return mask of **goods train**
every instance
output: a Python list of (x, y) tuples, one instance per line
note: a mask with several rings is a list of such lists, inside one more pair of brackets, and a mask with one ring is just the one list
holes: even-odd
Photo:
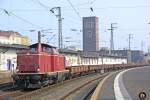
[[(128, 68), (133, 66), (133, 65), (122, 64), (108, 65), (83, 65), (71, 67), (65, 67), (65, 57), (58, 52), (56, 47), (48, 45), (48, 44), (41, 43), (38, 43), (31, 45), (29, 49), (27, 50), (22, 50), (17, 53), (17, 63), (16, 74), (15, 74), (12, 76), (15, 84), (20, 87), (25, 88), (39, 88), (46, 85), (55, 83), (77, 76), (87, 74), (90, 72), (98, 72), (122, 69), (123, 68)], [(140, 66), (138, 65), (134, 65), (134, 68), (136, 66)]]

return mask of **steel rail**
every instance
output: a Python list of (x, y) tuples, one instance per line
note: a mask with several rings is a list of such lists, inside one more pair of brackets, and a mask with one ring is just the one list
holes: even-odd
[[(55, 84), (47, 86), (37, 90), (27, 93), (26, 93), (23, 95), (13, 98), (12, 100), (28, 100), (31, 98), (29, 97), (36, 96), (41, 93), (42, 93), (51, 89), (55, 89), (55, 87), (61, 86), (66, 84), (67, 83), (72, 82), (76, 80), (80, 79), (84, 78), (83, 79), (88, 77), (90, 75), (86, 75), (84, 76), (75, 78), (68, 80)], [(107, 73), (103, 74), (104, 75)], [(93, 74), (92, 73), (92, 75), (93, 75)], [(96, 75), (96, 74), (95, 73), (95, 75)]]
[[(104, 75), (97, 78), (93, 79), (92, 79), (85, 83), (76, 88), (65, 95), (60, 98), (59, 100), (65, 100), (65, 99), (79, 90), (81, 90), (81, 89), (89, 84), (94, 81), (103, 79), (105, 76), (108, 76), (106, 75)], [(82, 98), (85, 100), (85, 98), (87, 98), (92, 92), (93, 91), (95, 90), (93, 89), (97, 87), (95, 87), (84, 97)]]

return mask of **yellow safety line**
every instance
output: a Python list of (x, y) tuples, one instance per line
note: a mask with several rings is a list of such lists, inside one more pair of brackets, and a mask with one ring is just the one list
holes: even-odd
[(97, 100), (97, 98), (101, 90), (102, 86), (109, 77), (113, 75), (112, 74), (116, 73), (114, 72), (112, 73), (107, 76), (101, 81), (100, 80), (99, 84), (95, 90), (93, 94), (94, 95), (92, 95), (90, 100)]

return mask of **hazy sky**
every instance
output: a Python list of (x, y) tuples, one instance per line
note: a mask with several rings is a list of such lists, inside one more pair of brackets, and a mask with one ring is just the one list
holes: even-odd
[[(114, 32), (114, 43), (115, 49), (122, 49), (128, 47), (128, 34), (133, 34), (133, 37), (131, 41), (131, 49), (141, 49), (141, 44), (143, 40), (143, 45), (145, 52), (150, 46), (150, 32), (150, 24), (148, 24), (150, 21), (150, 0), (0, 0), (0, 30), (12, 30), (17, 31), (24, 35), (28, 36), (32, 42), (32, 43), (37, 41), (37, 36), (36, 32), (29, 32), (29, 30), (33, 30), (52, 29), (49, 33), (44, 33), (48, 36), (44, 37), (45, 42), (49, 41), (50, 44), (57, 45), (57, 36), (58, 30), (57, 32), (58, 27), (57, 20), (56, 16), (49, 11), (51, 8), (60, 6), (62, 11), (63, 23), (63, 30), (64, 46), (74, 45), (82, 48), (82, 32), (79, 30), (82, 30), (82, 17), (91, 16), (95, 16), (99, 17), (99, 29), (100, 47), (109, 47), (110, 43), (109, 44), (110, 38), (110, 31), (107, 30), (110, 28), (110, 23), (118, 23), (114, 26), (118, 28)], [(6, 9), (9, 13), (9, 15), (4, 12), (3, 9)], [(75, 29), (78, 31), (71, 31), (71, 29)], [(93, 13), (90, 9), (91, 6), (93, 9)], [(57, 14), (57, 11), (54, 12)], [(73, 6), (72, 8), (71, 3)], [(69, 41), (71, 42), (64, 42)]]

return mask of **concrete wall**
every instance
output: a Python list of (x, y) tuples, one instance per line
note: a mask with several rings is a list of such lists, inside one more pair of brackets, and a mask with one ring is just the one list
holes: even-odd
[(119, 57), (121, 58), (117, 57), (101, 57), (97, 58), (91, 57), (92, 58), (88, 57), (82, 57), (77, 54), (73, 54), (65, 53), (64, 55), (66, 59), (66, 66), (70, 66), (85, 65), (94, 65), (109, 64), (122, 64), (122, 63), (126, 64), (127, 63), (127, 59), (125, 58), (123, 58)]
[(111, 57), (103, 57), (103, 64), (122, 64), (122, 63), (126, 64), (127, 63), (127, 59), (125, 58)]
[(71, 66), (78, 65), (78, 56), (76, 55), (71, 54), (67, 54), (66, 56), (65, 54), (66, 62), (66, 66)]

